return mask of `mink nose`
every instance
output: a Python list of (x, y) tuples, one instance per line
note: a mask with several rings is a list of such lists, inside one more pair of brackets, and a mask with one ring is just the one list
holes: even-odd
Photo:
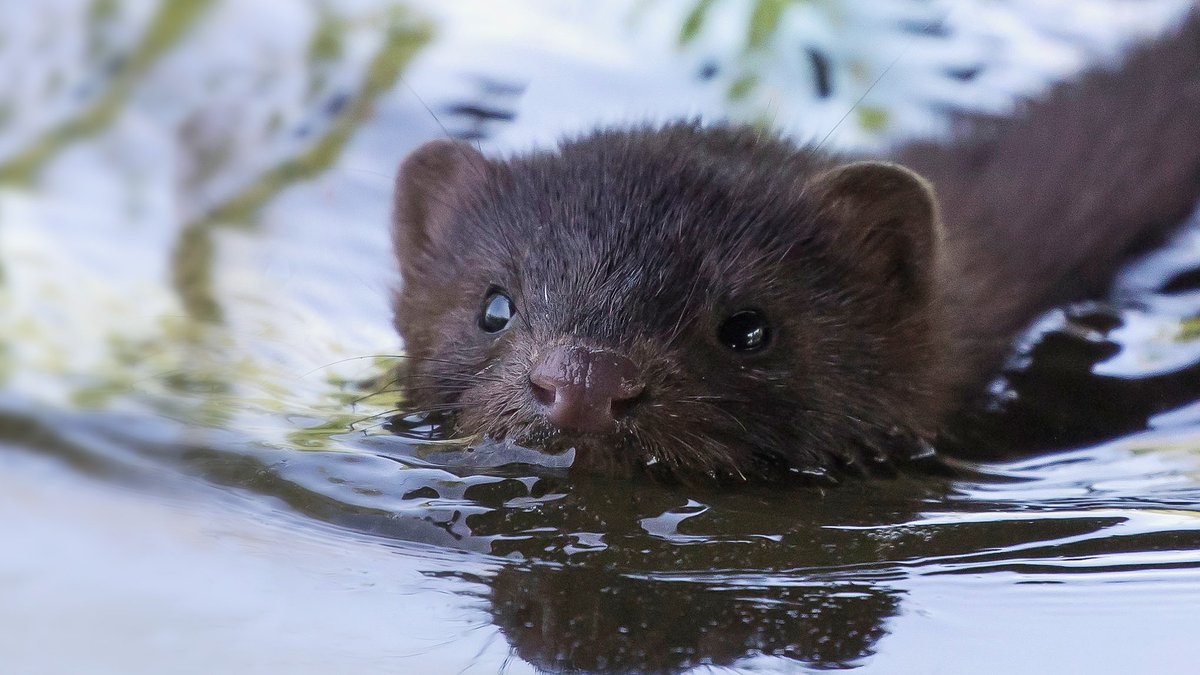
[(611, 351), (574, 346), (559, 346), (548, 353), (534, 366), (529, 377), (533, 397), (544, 406), (547, 419), (561, 429), (589, 433), (599, 433), (611, 430), (619, 416), (624, 415), (644, 388), (638, 369), (629, 358)]

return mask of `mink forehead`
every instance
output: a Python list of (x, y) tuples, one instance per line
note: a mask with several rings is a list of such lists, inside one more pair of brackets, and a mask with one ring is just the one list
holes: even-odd
[(812, 207), (803, 188), (814, 173), (834, 163), (774, 140), (758, 140), (735, 145), (719, 131), (710, 136), (684, 126), (659, 133), (629, 132), (603, 132), (564, 144), (554, 153), (535, 153), (506, 163), (506, 184), (497, 192), (524, 211), (523, 220), (535, 226), (537, 235), (563, 234), (582, 245), (608, 247), (612, 252), (635, 254), (644, 247), (658, 244), (682, 246), (697, 242), (720, 246), (736, 254), (739, 245), (748, 248), (767, 248), (792, 242), (810, 224)]
[[(777, 304), (810, 296), (811, 288), (803, 283), (817, 260), (804, 236), (804, 226), (810, 218), (802, 201), (779, 200), (764, 205), (761, 198), (730, 194), (730, 186), (714, 191), (709, 177), (677, 173), (668, 178), (638, 180), (636, 175), (615, 171), (579, 181), (555, 181), (556, 172), (539, 165), (531, 177), (515, 176), (516, 186), (501, 198), (510, 206), (497, 224), (505, 229), (504, 246), (512, 266), (498, 283), (507, 284), (533, 319), (549, 330), (612, 337), (629, 332), (629, 325), (649, 333), (669, 333), (685, 320), (703, 320), (704, 314)], [(707, 182), (689, 186), (687, 178)]]
[(770, 173), (738, 162), (715, 163), (703, 150), (683, 145), (642, 148), (581, 141), (556, 153), (519, 157), (506, 163), (469, 227), (478, 231), (470, 240), (504, 253), (503, 258), (515, 262), (514, 271), (541, 284), (573, 283), (598, 273), (621, 274), (628, 280), (661, 276), (662, 271), (677, 268), (689, 278), (701, 273), (717, 283), (725, 281), (735, 286), (752, 285), (756, 276), (777, 274), (784, 257), (819, 253), (815, 208), (802, 188), (811, 167), (777, 166)]

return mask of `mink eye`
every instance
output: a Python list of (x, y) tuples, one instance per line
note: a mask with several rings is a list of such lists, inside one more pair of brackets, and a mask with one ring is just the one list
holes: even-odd
[(770, 340), (771, 330), (765, 316), (758, 311), (750, 310), (744, 310), (736, 313), (729, 317), (719, 326), (717, 334), (719, 341), (724, 345), (734, 351), (741, 352), (752, 352), (764, 349)]
[(506, 293), (500, 290), (492, 289), (486, 297), (479, 321), (480, 328), (487, 333), (496, 333), (506, 328), (514, 314), (513, 302)]

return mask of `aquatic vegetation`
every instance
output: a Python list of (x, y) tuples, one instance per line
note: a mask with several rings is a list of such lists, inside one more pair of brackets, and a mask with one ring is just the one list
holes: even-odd
[[(203, 15), (212, 4), (212, 0), (168, 0), (163, 2), (144, 34), (142, 41), (130, 52), (114, 75), (106, 90), (90, 108), (81, 112), (34, 141), (14, 156), (0, 161), (0, 182), (29, 182), (48, 161), (71, 144), (101, 131), (112, 124), (144, 76), (187, 32)], [(91, 23), (100, 22), (115, 11), (115, 3), (97, 3), (93, 8)]]

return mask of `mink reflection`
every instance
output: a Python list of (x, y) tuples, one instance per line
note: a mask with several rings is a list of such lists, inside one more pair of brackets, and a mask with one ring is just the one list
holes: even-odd
[(940, 499), (947, 484), (927, 480), (918, 485), (887, 481), (868, 498), (851, 486), (821, 495), (815, 490), (687, 496), (655, 486), (600, 480), (540, 479), (534, 501), (514, 500), (507, 490), (503, 505), (465, 517), (473, 538), (491, 541), (491, 553), (512, 560), (492, 577), (472, 580), (486, 584), (491, 617), (518, 657), (548, 671), (621, 672), (671, 672), (702, 664), (731, 664), (764, 654), (818, 667), (848, 668), (870, 657), (902, 602), (903, 593), (888, 584), (898, 575), (893, 562), (927, 555), (930, 541), (942, 552), (960, 552), (973, 545), (969, 537), (942, 540), (926, 533), (916, 537), (876, 537), (874, 529), (916, 519), (924, 499)]
[(717, 589), (702, 581), (641, 579), (615, 572), (585, 568), (537, 566), (504, 568), (490, 583), (493, 620), (519, 657), (549, 672), (669, 672), (706, 664), (729, 665), (755, 655), (780, 657), (820, 668), (848, 668), (872, 654), (876, 643), (886, 632), (886, 620), (897, 612), (899, 592), (860, 583), (815, 579), (804, 585), (741, 588), (724, 583)]
[(1004, 395), (995, 397), (985, 405), (968, 408), (952, 420), (938, 447), (941, 453), (979, 459), (998, 459), (1032, 455), (1080, 447), (1151, 428), (1151, 418), (1194, 401), (1200, 391), (1200, 362), (1173, 370), (1134, 378), (1096, 373), (1096, 367), (1122, 350), (1111, 334), (1126, 322), (1123, 314), (1114, 308), (1092, 302), (1065, 309), (1061, 315), (1062, 325), (1039, 336), (1003, 372)]

